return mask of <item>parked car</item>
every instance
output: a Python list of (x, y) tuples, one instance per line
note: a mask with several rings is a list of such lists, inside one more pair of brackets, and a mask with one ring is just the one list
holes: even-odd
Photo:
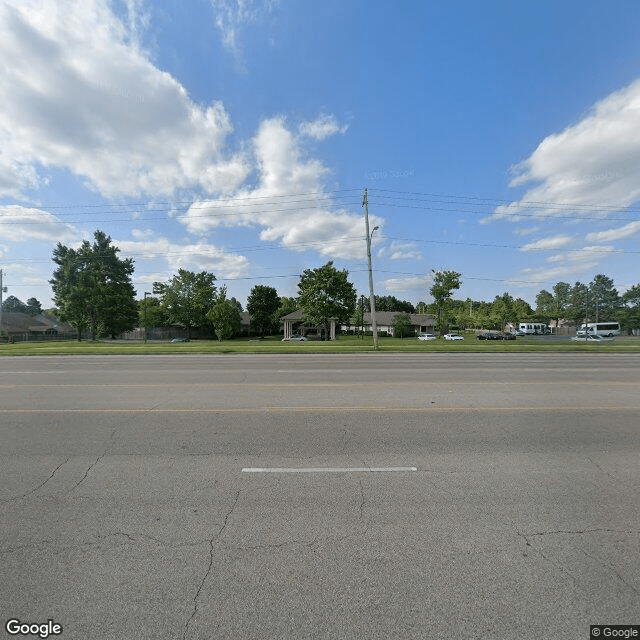
[(444, 339), (449, 341), (453, 341), (464, 340), (464, 337), (458, 334), (454, 333), (452, 333), (444, 335)]
[(301, 335), (295, 334), (288, 339), (284, 338), (283, 337), (282, 341), (307, 341), (307, 338)]
[(501, 339), (495, 333), (485, 332), (487, 333), (482, 333), (477, 335), (477, 339), (480, 340), (494, 340)]
[(190, 340), (186, 338), (182, 338), (178, 337), (179, 338), (175, 338), (170, 341), (172, 343), (178, 343), (187, 342)]
[(516, 335), (514, 333), (508, 332), (499, 332), (501, 333), (497, 334), (501, 340), (514, 340), (516, 339)]
[(595, 334), (591, 335), (592, 334), (587, 334), (586, 336), (582, 336), (578, 335), (570, 339), (573, 341), (583, 341), (596, 342), (613, 341), (615, 338), (604, 338), (599, 335)]
[(423, 333), (419, 334), (418, 339), (422, 341), (427, 341), (436, 340), (437, 338), (434, 334), (428, 333)]

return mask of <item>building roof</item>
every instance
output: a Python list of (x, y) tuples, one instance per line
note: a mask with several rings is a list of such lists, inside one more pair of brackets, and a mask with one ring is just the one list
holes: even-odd
[(49, 330), (55, 330), (62, 333), (69, 333), (75, 331), (68, 323), (63, 323), (54, 318), (42, 314), (35, 316), (20, 312), (2, 312), (1, 328), (9, 333), (43, 333)]
[[(400, 311), (376, 311), (376, 324), (391, 326), (395, 317), (400, 314), (405, 313)], [(417, 326), (426, 326), (435, 324), (436, 317), (426, 314), (408, 314), (411, 320), (411, 324)], [(281, 320), (292, 320), (297, 321), (303, 319), (303, 311), (297, 310), (282, 317)], [(364, 312), (364, 320), (365, 324), (371, 324), (371, 314), (368, 312)]]
[[(435, 324), (436, 318), (433, 316), (426, 314), (405, 314), (405, 312), (399, 311), (376, 311), (376, 323), (379, 325), (391, 326), (396, 316), (403, 314), (410, 316), (411, 324), (417, 326), (426, 326)], [(367, 324), (371, 324), (371, 313), (365, 311), (364, 316), (364, 322)]]

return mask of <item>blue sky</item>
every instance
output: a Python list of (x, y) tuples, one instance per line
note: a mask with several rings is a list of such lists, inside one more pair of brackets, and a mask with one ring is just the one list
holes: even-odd
[(461, 298), (490, 300), (505, 291), (534, 303), (536, 293), (560, 281), (590, 281), (597, 272), (612, 277), (620, 293), (640, 281), (640, 37), (640, 5), (636, 2), (372, 2), (268, 0), (131, 0), (116, 2), (0, 2), (0, 99), (0, 262), (8, 292), (24, 301), (33, 296), (51, 307), (51, 256), (57, 242), (75, 247), (99, 228), (109, 234), (124, 256), (135, 258), (135, 285), (140, 299), (155, 281), (168, 281), (179, 268), (211, 271), (243, 305), (254, 284), (271, 284), (283, 295), (296, 295), (298, 273), (330, 261), (347, 270), (360, 293), (368, 291), (362, 197), (367, 187), (372, 226), (376, 225), (373, 256), (376, 293), (413, 301), (427, 300), (433, 268), (462, 272)]

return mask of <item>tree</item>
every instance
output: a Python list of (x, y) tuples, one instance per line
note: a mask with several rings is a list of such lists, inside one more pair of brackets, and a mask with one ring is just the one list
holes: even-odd
[(134, 328), (138, 316), (135, 292), (131, 279), (134, 270), (133, 259), (118, 259), (119, 249), (113, 245), (110, 237), (98, 230), (94, 234), (94, 243), (85, 240), (77, 251), (58, 243), (53, 254), (53, 260), (58, 266), (50, 282), (53, 289), (54, 301), (60, 312), (60, 318), (67, 321), (77, 330), (79, 340), (83, 330), (89, 329), (93, 340), (100, 335), (115, 335)]
[(11, 295), (4, 300), (2, 304), (2, 310), (5, 312), (10, 312), (27, 313), (27, 305), (20, 300), (16, 296)]
[(339, 271), (333, 266), (334, 262), (330, 261), (323, 266), (313, 270), (309, 269), (305, 270), (301, 276), (298, 285), (298, 304), (304, 315), (306, 321), (316, 326), (324, 326), (327, 334), (329, 330), (329, 319), (334, 318), (341, 323), (346, 323), (353, 313), (355, 309), (357, 295), (354, 285), (348, 281), (348, 270)]
[(26, 312), (28, 315), (35, 316), (39, 315), (43, 312), (41, 304), (36, 298), (32, 297), (27, 300), (26, 307), (27, 307)]
[(622, 300), (625, 305), (624, 312), (620, 315), (622, 316), (621, 320), (627, 328), (640, 328), (640, 284), (634, 285), (622, 295)]
[(167, 283), (154, 282), (153, 287), (153, 293), (159, 295), (162, 307), (166, 313), (169, 323), (184, 326), (187, 330), (187, 336), (190, 340), (192, 328), (206, 326), (209, 322), (207, 314), (217, 301), (217, 288), (214, 283), (216, 279), (214, 274), (203, 271), (197, 274), (187, 270), (179, 269), (178, 273)]
[(521, 321), (530, 318), (534, 315), (533, 309), (531, 307), (528, 302), (527, 302), (521, 298), (516, 298), (513, 303), (513, 309), (515, 321)]
[(595, 312), (595, 321), (612, 319), (623, 304), (622, 300), (614, 286), (613, 280), (603, 274), (597, 274), (589, 285), (589, 289), (590, 297), (593, 301), (593, 308)]
[(543, 289), (536, 295), (536, 314), (541, 319), (549, 320), (553, 315), (554, 296), (548, 291)]
[(454, 271), (432, 271), (434, 275), (433, 284), (429, 291), (434, 299), (437, 313), (437, 321), (436, 326), (439, 331), (445, 331), (448, 325), (447, 312), (453, 291), (459, 289), (461, 285), (461, 274)]
[(149, 296), (138, 301), (138, 306), (139, 314), (138, 325), (145, 328), (152, 327), (162, 327), (168, 324), (167, 316), (158, 297)]
[(584, 322), (589, 312), (589, 309), (592, 303), (589, 299), (589, 288), (581, 282), (577, 281), (570, 290), (569, 299), (569, 305), (567, 311), (567, 316), (577, 324)]
[(275, 288), (269, 286), (257, 285), (253, 287), (247, 300), (247, 310), (250, 315), (252, 327), (263, 337), (267, 334), (271, 334), (279, 326), (274, 323), (274, 316), (280, 305), (280, 298)]
[(395, 316), (393, 320), (394, 336), (402, 338), (408, 333), (411, 326), (411, 319), (409, 315), (405, 313), (400, 313)]
[(207, 314), (210, 321), (214, 328), (217, 337), (219, 341), (231, 339), (240, 329), (241, 318), (237, 303), (226, 298), (226, 287), (222, 286), (217, 301)]
[[(379, 296), (375, 295), (375, 301), (376, 311), (386, 311), (390, 312), (399, 311), (410, 314), (415, 313), (415, 309), (412, 303), (408, 301), (400, 300), (394, 296), (390, 295), (384, 296)], [(370, 312), (370, 300), (367, 298), (365, 303), (367, 312)]]

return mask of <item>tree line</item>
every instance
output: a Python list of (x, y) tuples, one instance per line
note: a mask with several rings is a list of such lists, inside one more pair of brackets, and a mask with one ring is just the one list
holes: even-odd
[[(153, 282), (153, 294), (137, 301), (131, 279), (134, 269), (133, 260), (120, 258), (111, 238), (101, 231), (95, 231), (93, 244), (86, 239), (77, 250), (58, 243), (53, 253), (53, 260), (57, 267), (50, 282), (57, 315), (76, 329), (79, 338), (86, 332), (93, 339), (109, 335), (114, 337), (135, 327), (183, 326), (189, 339), (194, 329), (214, 333), (219, 340), (229, 339), (240, 332), (242, 304), (228, 295), (226, 286), (217, 287), (215, 274), (205, 271), (197, 273), (182, 268), (167, 282)], [(330, 262), (316, 269), (307, 269), (300, 275), (297, 298), (281, 297), (273, 286), (255, 285), (246, 301), (253, 331), (264, 336), (279, 331), (281, 317), (296, 310), (302, 311), (306, 322), (317, 326), (324, 325), (328, 329), (328, 319), (332, 317), (343, 323), (347, 323), (354, 313), (357, 295), (354, 285), (348, 281), (348, 271), (338, 269)]]
[[(226, 286), (218, 287), (215, 274), (205, 271), (198, 273), (182, 269), (167, 282), (154, 282), (152, 293), (137, 301), (132, 279), (134, 260), (120, 258), (118, 249), (103, 231), (95, 231), (93, 243), (85, 240), (77, 250), (58, 243), (53, 253), (53, 260), (57, 267), (51, 280), (56, 315), (76, 329), (78, 335), (87, 334), (93, 339), (110, 335), (114, 337), (135, 327), (183, 326), (189, 339), (194, 329), (215, 334), (219, 340), (231, 338), (241, 331), (242, 304), (228, 294)], [(432, 271), (432, 284), (428, 291), (434, 301), (430, 303), (419, 302), (414, 306), (411, 302), (390, 296), (375, 296), (376, 310), (408, 313), (426, 313), (436, 318), (436, 330), (445, 331), (451, 326), (470, 328), (502, 328), (507, 324), (533, 320), (546, 322), (563, 318), (579, 323), (585, 318), (618, 321), (627, 328), (640, 327), (640, 283), (619, 296), (611, 279), (599, 273), (589, 284), (559, 282), (549, 291), (543, 289), (536, 297), (535, 309), (522, 299), (505, 292), (491, 302), (453, 299), (453, 293), (461, 288), (462, 276), (457, 271)], [(362, 326), (365, 312), (370, 311), (368, 297), (358, 295), (345, 270), (338, 270), (331, 260), (321, 267), (305, 270), (300, 276), (297, 297), (280, 296), (275, 288), (264, 285), (254, 285), (246, 302), (253, 333), (264, 336), (280, 332), (280, 318), (296, 310), (301, 311), (307, 324), (325, 327), (325, 335), (329, 332), (329, 318), (335, 318), (339, 324)], [(11, 296), (3, 303), (3, 310), (42, 311), (40, 303), (33, 297), (25, 305)], [(397, 326), (401, 334), (407, 330), (405, 317)]]

